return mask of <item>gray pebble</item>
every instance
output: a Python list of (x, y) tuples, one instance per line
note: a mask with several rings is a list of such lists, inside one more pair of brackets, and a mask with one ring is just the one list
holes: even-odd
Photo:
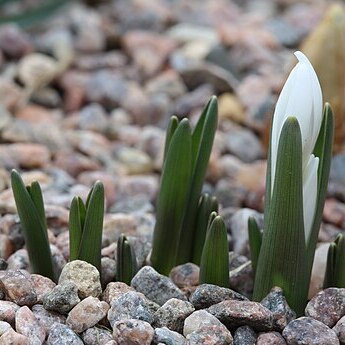
[(306, 345), (310, 344), (317, 345), (339, 345), (339, 341), (337, 336), (335, 332), (327, 326), (321, 322), (310, 317), (302, 317), (295, 320), (291, 321), (283, 331), (282, 334), (286, 341), (288, 345)]
[(196, 309), (203, 309), (211, 306), (220, 302), (224, 300), (230, 299), (241, 300), (248, 300), (247, 298), (236, 292), (230, 289), (221, 287), (215, 285), (209, 284), (203, 284), (198, 286), (192, 295), (190, 300)]
[(168, 300), (165, 304), (158, 309), (155, 314), (155, 327), (166, 327), (173, 331), (177, 332), (182, 333), (183, 328), (183, 324), (186, 318), (195, 310), (192, 304), (186, 301), (183, 301), (175, 298), (171, 298), (173, 299)]
[(160, 274), (151, 267), (149, 266), (145, 266), (139, 270), (133, 278), (130, 285), (138, 291), (144, 294), (148, 298), (158, 304), (162, 305), (170, 299), (173, 298), (177, 298), (182, 300), (186, 300), (186, 298), (183, 294), (181, 290), (168, 278)]
[(66, 314), (76, 305), (80, 302), (80, 298), (78, 296), (78, 290), (76, 286), (73, 282), (66, 282), (62, 284), (59, 284), (43, 297), (43, 305), (45, 309), (58, 312), (62, 314)]
[(52, 326), (47, 341), (47, 345), (84, 345), (82, 340), (78, 337), (79, 336), (68, 327), (59, 323), (57, 323)]

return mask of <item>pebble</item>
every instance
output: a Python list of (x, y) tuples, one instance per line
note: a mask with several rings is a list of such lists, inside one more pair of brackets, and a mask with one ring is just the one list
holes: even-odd
[(35, 304), (31, 309), (34, 315), (38, 322), (45, 330), (47, 334), (48, 335), (52, 326), (56, 323), (65, 324), (66, 320), (66, 317), (56, 312), (47, 310), (40, 304)]
[(115, 280), (116, 274), (116, 262), (115, 260), (108, 257), (102, 257), (101, 260), (101, 281), (102, 287), (104, 287), (109, 283)]
[(4, 321), (0, 321), (0, 337), (8, 330), (12, 328), (10, 324), (9, 323)]
[(331, 328), (345, 315), (345, 288), (328, 288), (316, 294), (308, 303), (305, 309), (305, 315), (313, 318), (321, 322)]
[(27, 336), (31, 343), (32, 338), (38, 338), (38, 344), (42, 344), (46, 337), (46, 331), (44, 327), (40, 325), (39, 321), (38, 321), (33, 313), (26, 305), (17, 310), (15, 318), (16, 331), (21, 334)]
[(45, 309), (58, 312), (62, 314), (66, 314), (75, 306), (81, 301), (78, 295), (78, 289), (75, 283), (71, 281), (67, 281), (60, 283), (52, 289), (52, 291), (46, 294), (43, 299), (43, 305)]
[(0, 341), (2, 345), (31, 345), (29, 342), (29, 338), (16, 332), (12, 329), (9, 329), (0, 337)]
[(187, 263), (175, 267), (172, 269), (169, 275), (170, 278), (173, 282), (175, 284), (180, 288), (188, 286), (197, 286), (199, 283), (199, 272), (200, 270), (198, 266), (192, 263)]
[(154, 331), (154, 337), (153, 339), (154, 343), (160, 343), (168, 345), (186, 345), (186, 339), (180, 334), (165, 327), (160, 328), (156, 327)]
[(80, 333), (91, 327), (92, 327), (105, 317), (109, 309), (109, 305), (103, 301), (99, 301), (96, 297), (89, 296), (80, 302), (70, 311), (66, 320), (66, 325), (70, 328), (77, 333)]
[(92, 103), (82, 108), (79, 114), (79, 128), (83, 130), (89, 130), (98, 132), (103, 133), (107, 128), (108, 124), (107, 115), (105, 111), (102, 106), (97, 103)]
[(82, 335), (82, 339), (85, 345), (103, 344), (107, 343), (113, 339), (111, 331), (102, 328), (96, 327), (92, 327), (83, 332)]
[(97, 297), (101, 295), (102, 290), (100, 280), (100, 275), (97, 269), (92, 265), (84, 261), (78, 260), (74, 260), (74, 261), (67, 263), (64, 267), (59, 278), (59, 284), (69, 281), (75, 284), (78, 290), (78, 294), (81, 299), (85, 298), (89, 296)]
[(256, 345), (257, 336), (254, 330), (249, 326), (239, 326), (234, 333), (234, 341), (233, 345)]
[(42, 276), (38, 274), (31, 274), (30, 278), (33, 284), (33, 286), (37, 296), (37, 303), (43, 304), (43, 296), (52, 291), (52, 290), (56, 285), (52, 280), (46, 277)]
[(79, 338), (77, 334), (71, 330), (68, 326), (59, 323), (55, 323), (52, 327), (49, 334), (47, 341), (47, 345), (83, 345), (83, 341)]
[(127, 147), (123, 147), (116, 151), (116, 158), (119, 162), (123, 164), (127, 172), (127, 174), (132, 175), (148, 174), (148, 173), (152, 172), (153, 168), (153, 163), (150, 157), (146, 153), (141, 151), (134, 148)]
[(7, 322), (12, 325), (14, 325), (15, 318), (16, 312), (20, 307), (15, 303), (10, 301), (0, 300), (0, 320), (3, 321)]
[(345, 343), (345, 317), (342, 317), (336, 324), (332, 329), (337, 335), (339, 339), (341, 345)]
[(235, 124), (231, 124), (230, 128), (226, 133), (227, 137), (226, 146), (229, 152), (230, 153), (236, 156), (246, 163), (249, 163), (264, 157), (264, 151), (261, 143), (254, 133), (248, 129), (239, 126)]
[(269, 310), (261, 305), (260, 303), (249, 301), (225, 300), (206, 309), (206, 311), (213, 315), (229, 328), (232, 328), (244, 325), (252, 326), (255, 330), (261, 331), (272, 330), (273, 324), (273, 313)]
[(276, 332), (266, 332), (268, 333), (263, 333), (259, 334), (258, 339), (257, 337), (256, 345), (285, 345), (287, 344), (283, 337), (282, 337), (280, 333)]
[(157, 304), (162, 305), (170, 299), (175, 298), (183, 300), (187, 300), (186, 299), (181, 290), (168, 278), (160, 274), (151, 267), (149, 266), (145, 266), (141, 268), (133, 278), (131, 282), (131, 286), (137, 291), (141, 292), (148, 298)]
[(25, 271), (15, 270), (8, 270), (0, 275), (0, 288), (4, 293), (9, 300), (16, 303), (17, 305), (22, 306), (26, 305), (31, 306), (36, 303), (37, 299), (37, 295), (34, 289), (34, 286), (28, 275), (23, 273)]
[(111, 307), (108, 312), (108, 319), (113, 328), (116, 322), (125, 319), (135, 319), (142, 320), (151, 324), (155, 321), (153, 305), (143, 294), (133, 291), (129, 291), (119, 296), (111, 301)]
[(28, 36), (20, 27), (15, 24), (7, 24), (2, 26), (0, 32), (0, 48), (4, 54), (10, 58), (18, 59), (25, 55), (31, 51), (33, 47)]
[(183, 335), (186, 337), (193, 332), (194, 332), (203, 327), (208, 326), (216, 326), (224, 328), (226, 331), (226, 328), (216, 317), (204, 310), (197, 310), (199, 311), (194, 311), (192, 314), (187, 317), (184, 323), (183, 331)]
[(172, 298), (165, 303), (156, 311), (154, 315), (155, 321), (155, 327), (166, 327), (173, 331), (180, 333), (182, 333), (184, 322), (195, 309), (191, 303), (174, 298)]
[(190, 300), (196, 309), (204, 309), (228, 299), (233, 300), (238, 300), (242, 301), (247, 300), (247, 298), (236, 292), (230, 289), (210, 284), (200, 284), (196, 289), (191, 296)]
[(134, 289), (126, 284), (122, 282), (110, 282), (106, 287), (102, 294), (102, 300), (106, 302), (110, 305), (112, 305), (112, 301), (118, 297), (130, 291), (134, 291)]
[(286, 341), (287, 345), (302, 345), (306, 344), (323, 345), (338, 345), (340, 344), (337, 336), (335, 332), (323, 323), (319, 321), (309, 317), (301, 317), (297, 319), (292, 321), (291, 321), (283, 331), (282, 334)]
[(274, 287), (270, 292), (260, 303), (265, 307), (270, 310), (273, 314), (274, 322), (274, 326), (278, 329), (276, 330), (282, 331), (287, 325), (291, 321), (296, 318), (296, 314), (289, 306), (283, 294), (283, 290), (278, 287)]
[(220, 119), (228, 119), (233, 121), (237, 123), (243, 123), (245, 120), (245, 112), (243, 106), (235, 95), (231, 93), (223, 93), (223, 94), (219, 96), (218, 100), (219, 114)]
[(234, 213), (234, 214), (231, 218), (229, 224), (233, 242), (233, 249), (236, 253), (244, 255), (249, 255), (248, 232), (248, 221), (249, 217), (253, 217), (257, 220), (258, 224), (260, 223), (261, 215), (260, 213), (254, 210), (246, 208), (243, 208)]
[(189, 345), (197, 345), (201, 344), (210, 345), (215, 345), (219, 344), (228, 345), (233, 345), (233, 339), (229, 331), (223, 327), (212, 325), (204, 326), (193, 332), (189, 334), (186, 338)]
[(154, 330), (147, 321), (132, 319), (126, 319), (128, 320), (123, 320), (115, 322), (113, 326), (113, 337), (115, 341), (116, 341), (118, 345), (150, 345), (153, 339), (154, 335)]

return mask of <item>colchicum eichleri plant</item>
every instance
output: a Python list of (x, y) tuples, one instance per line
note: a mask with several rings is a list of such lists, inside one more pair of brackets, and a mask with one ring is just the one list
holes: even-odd
[(316, 74), (311, 64), (305, 55), (300, 52), (295, 52), (296, 57), (299, 61), (290, 74), (284, 86), (277, 103), (273, 118), (269, 148), (265, 199), (264, 228), (262, 239), (258, 233), (258, 229), (253, 221), (249, 222), (249, 229), (252, 239), (257, 237), (257, 241), (251, 241), (252, 256), (256, 267), (253, 299), (262, 300), (274, 285), (282, 287), (289, 304), (298, 314), (302, 314), (307, 300), (310, 277), (327, 187), (331, 156), (333, 133), (333, 116), (330, 106), (326, 103), (322, 111), (322, 95), (320, 85)]

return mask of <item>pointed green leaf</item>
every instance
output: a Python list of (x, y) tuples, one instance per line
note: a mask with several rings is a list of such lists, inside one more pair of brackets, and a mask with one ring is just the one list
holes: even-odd
[(191, 181), (191, 173), (192, 169), (191, 162), (191, 131), (188, 119), (183, 119), (179, 124), (172, 137), (170, 143), (163, 168), (160, 185), (160, 193), (158, 198), (157, 207), (156, 223), (154, 231), (151, 259), (152, 266), (159, 272), (163, 274), (168, 275), (172, 267), (176, 265), (177, 248), (180, 237), (181, 228), (189, 189)]
[(101, 268), (101, 255), (102, 235), (103, 229), (104, 207), (104, 187), (101, 181), (97, 181), (94, 185), (88, 199), (88, 205), (86, 209), (85, 221), (79, 248), (78, 258), (87, 262), (95, 266), (100, 272)]
[(318, 192), (316, 210), (309, 241), (307, 245), (308, 261), (308, 272), (305, 278), (309, 281), (311, 273), (318, 236), (321, 221), (323, 212), (323, 209), (327, 191), (328, 182), (332, 153), (332, 149), (334, 130), (334, 116), (330, 106), (327, 102), (324, 108), (323, 119), (320, 131), (314, 150), (315, 156), (319, 157), (318, 178)]
[(269, 208), (265, 210), (265, 228), (256, 270), (253, 299), (260, 300), (265, 297), (273, 286), (280, 286), (284, 291), (285, 296), (290, 306), (300, 315), (302, 314), (307, 300), (308, 288), (302, 285), (306, 270), (306, 257), (304, 233), (302, 184), (302, 151), (301, 134), (298, 121), (295, 117), (289, 117), (285, 122), (282, 129), (279, 142), (274, 186)]
[(325, 289), (331, 287), (335, 287), (334, 283), (335, 271), (335, 263), (336, 249), (336, 245), (333, 241), (328, 248), (326, 267), (323, 285), (324, 290)]
[(171, 140), (172, 137), (179, 123), (179, 121), (177, 117), (176, 116), (172, 116), (170, 119), (166, 134), (164, 150), (164, 157), (163, 161), (165, 161), (165, 160), (167, 153)]
[(116, 270), (117, 281), (120, 281), (130, 285), (132, 279), (136, 273), (138, 269), (136, 258), (134, 251), (132, 247), (125, 236), (121, 235), (118, 240), (117, 245), (117, 272)]
[(254, 217), (249, 217), (248, 222), (248, 228), (249, 244), (251, 255), (252, 267), (254, 275), (255, 275), (258, 260), (262, 243), (262, 233)]
[[(85, 216), (85, 207), (80, 197), (74, 197), (71, 203), (69, 215), (69, 233), (70, 257), (70, 261), (78, 259), (79, 248), (82, 236), (84, 222)], [(84, 213), (84, 219), (82, 218)]]
[(200, 265), (200, 270), (199, 283), (201, 284), (206, 283), (216, 285), (223, 287), (229, 287), (229, 254), (226, 227), (223, 220), (219, 215), (213, 221), (208, 231), (202, 254)]
[(189, 197), (183, 223), (181, 235), (183, 239), (181, 238), (178, 251), (178, 263), (184, 263), (191, 260), (196, 218), (197, 208), (204, 181), (213, 143), (218, 121), (218, 111), (217, 98), (213, 96), (203, 111), (199, 120), (192, 134), (192, 181), (190, 187)]
[(47, 224), (46, 219), (44, 205), (41, 187), (37, 181), (33, 181), (35, 182), (32, 182), (30, 188), (28, 188), (29, 193), (38, 213), (39, 217), (41, 220), (44, 227), (47, 228)]
[(198, 208), (194, 238), (193, 245), (192, 262), (199, 265), (203, 248), (205, 241), (208, 224), (209, 218), (212, 211), (218, 212), (218, 203), (215, 198), (210, 196), (210, 195), (206, 193), (201, 196)]
[(335, 267), (334, 280), (335, 278), (335, 286), (339, 288), (345, 288), (345, 239), (343, 235), (344, 234), (339, 234), (335, 240), (336, 246)]
[[(47, 229), (45, 226), (45, 220), (42, 219), (42, 211), (41, 198), (38, 194), (40, 190), (35, 183), (32, 191), (30, 188), (30, 193), (34, 195), (35, 203), (24, 184), (22, 179), (17, 171), (12, 170), (11, 177), (11, 181), (13, 193), (18, 213), (20, 219), (26, 246), (28, 253), (31, 267), (33, 273), (37, 273), (45, 276), (55, 281), (55, 276), (49, 242), (48, 243)], [(38, 206), (39, 210), (37, 209), (36, 205)]]
[(323, 288), (334, 287), (341, 288), (345, 288), (345, 239), (343, 235), (339, 234), (335, 240), (330, 244), (328, 251), (326, 269), (324, 280)]

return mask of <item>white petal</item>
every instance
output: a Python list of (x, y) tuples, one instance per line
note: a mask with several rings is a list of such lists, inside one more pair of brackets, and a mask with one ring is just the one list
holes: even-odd
[(305, 237), (306, 243), (308, 242), (315, 213), (317, 197), (317, 173), (319, 162), (319, 158), (311, 155), (305, 170), (303, 173), (303, 205), (304, 221)]
[(311, 64), (305, 55), (301, 52), (297, 51), (295, 55), (299, 61), (290, 74), (282, 90), (277, 102), (273, 118), (271, 142), (271, 170), (272, 182), (271, 189), (273, 192), (273, 187), (278, 146), (280, 134), (284, 123), (288, 116), (295, 116), (300, 124), (302, 143), (302, 169), (305, 170), (315, 145), (322, 121), (322, 95), (319, 82), (315, 72)]

